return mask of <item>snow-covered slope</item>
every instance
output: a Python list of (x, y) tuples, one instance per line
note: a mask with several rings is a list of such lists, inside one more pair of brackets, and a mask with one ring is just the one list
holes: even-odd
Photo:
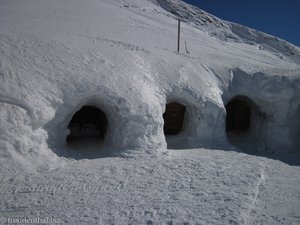
[(265, 49), (272, 52), (286, 56), (294, 60), (299, 64), (299, 59), (300, 53), (299, 48), (285, 41), (257, 30), (251, 29), (242, 25), (221, 20), (214, 16), (194, 6), (188, 4), (180, 0), (151, 0), (175, 16), (175, 18), (179, 18), (184, 21), (198, 29), (208, 32), (212, 36), (228, 42), (246, 43), (246, 44), (258, 46), (261, 49)]
[[(208, 146), (223, 147), (228, 146), (225, 129), (225, 104), (236, 95), (244, 95), (250, 98), (267, 118), (259, 128), (255, 128), (252, 134), (256, 137), (248, 142), (254, 144), (253, 148), (271, 151), (289, 151), (295, 144), (298, 126), (288, 119), (294, 116), (299, 121), (297, 110), (299, 103), (299, 48), (258, 32), (222, 21), (196, 8), (179, 1), (101, 1), (91, 0), (84, 2), (78, 0), (50, 1), (43, 0), (13, 1), (2, 0), (0, 17), (1, 25), (0, 45), (1, 51), (1, 114), (1, 145), (6, 155), (16, 151), (20, 155), (61, 153), (64, 148), (66, 137), (69, 131), (67, 127), (72, 116), (82, 105), (93, 104), (101, 108), (108, 116), (109, 125), (105, 146), (123, 150), (140, 148), (147, 149), (157, 149), (166, 146), (163, 130), (163, 114), (166, 102), (175, 100), (185, 104), (187, 108), (187, 113), (184, 131), (171, 141), (175, 146), (190, 147)], [(182, 25), (181, 53), (175, 53), (176, 43), (177, 21), (165, 9), (183, 18), (188, 22)], [(252, 33), (246, 37), (253, 39), (259, 36), (261, 43), (245, 44), (245, 33)], [(238, 34), (234, 41), (222, 38), (225, 33)], [(41, 148), (34, 147), (37, 143)]]
[(70, 162), (64, 167), (53, 171), (41, 170), (37, 173), (17, 173), (12, 177), (1, 166), (0, 171), (6, 173), (1, 176), (0, 197), (0, 221), (4, 225), (8, 218), (20, 219), (51, 218), (57, 220), (62, 224), (80, 225), (85, 224), (93, 225), (98, 224), (132, 224), (136, 225), (143, 224), (239, 224), (295, 224), (299, 224), (299, 188), (300, 179), (299, 166), (291, 166), (280, 161), (233, 152), (201, 149), (194, 150), (181, 150), (171, 151), (169, 156), (152, 157), (146, 156), (134, 158), (111, 157), (92, 160), (83, 160)]
[[(300, 152), (300, 48), (277, 38), (246, 27), (221, 20), (197, 8), (176, 0), (0, 0), (0, 223), (6, 223), (8, 218), (39, 217), (53, 217), (62, 219), (62, 224), (265, 224), (299, 224), (299, 154), (287, 154)], [(70, 122), (76, 112), (86, 105), (91, 105), (101, 109), (106, 115), (108, 124), (104, 142), (85, 142), (73, 145), (66, 145)], [(226, 105), (237, 96), (251, 106), (251, 124), (246, 134), (233, 136), (226, 131)], [(183, 104), (186, 109), (182, 132), (174, 136), (165, 136), (163, 128), (166, 103), (173, 101)], [(182, 18), (181, 45), (180, 53), (176, 52), (177, 42), (177, 17)], [(256, 154), (266, 154), (281, 161), (239, 153), (241, 151)], [(291, 156), (294, 161), (284, 159)]]

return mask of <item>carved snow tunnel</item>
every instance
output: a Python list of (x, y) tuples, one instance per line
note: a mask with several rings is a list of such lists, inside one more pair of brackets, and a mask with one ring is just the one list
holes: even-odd
[(166, 105), (166, 109), (164, 115), (163, 113), (164, 123), (164, 134), (167, 135), (175, 135), (179, 134), (182, 130), (185, 112), (186, 111), (186, 107), (176, 102), (171, 102)]
[(67, 137), (67, 143), (70, 144), (74, 143), (78, 143), (82, 141), (100, 141), (105, 139), (105, 135), (107, 131), (108, 121), (105, 113), (100, 109), (94, 106), (83, 106), (80, 110), (75, 113), (69, 123), (68, 127), (70, 131), (69, 135)]
[(264, 146), (265, 141), (264, 138), (266, 134), (266, 117), (265, 113), (261, 112), (257, 105), (250, 99), (245, 96), (237, 96), (227, 103), (226, 108), (227, 115), (226, 116), (226, 129), (228, 141), (234, 146), (247, 151), (256, 151), (257, 146)]
[(251, 118), (251, 109), (249, 104), (246, 100), (240, 99), (237, 98), (230, 101), (226, 106), (227, 115), (226, 120), (226, 130), (227, 132), (236, 134), (245, 133), (249, 130), (250, 126)]

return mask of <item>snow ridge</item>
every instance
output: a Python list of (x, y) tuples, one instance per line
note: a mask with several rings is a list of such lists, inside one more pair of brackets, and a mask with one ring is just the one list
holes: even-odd
[(242, 43), (253, 45), (259, 44), (261, 48), (268, 49), (268, 50), (279, 54), (280, 53), (292, 58), (296, 63), (300, 64), (299, 58), (300, 54), (300, 48), (287, 42), (283, 40), (273, 36), (260, 31), (252, 29), (242, 25), (236, 23), (228, 22), (222, 20), (202, 10), (195, 6), (193, 6), (180, 0), (155, 0), (155, 2), (161, 7), (183, 21), (190, 24), (195, 27), (199, 29), (207, 31), (210, 35), (216, 37), (221, 40), (226, 41)]

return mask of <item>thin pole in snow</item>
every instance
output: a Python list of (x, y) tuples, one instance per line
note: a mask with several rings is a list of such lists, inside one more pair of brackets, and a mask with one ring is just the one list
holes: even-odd
[(189, 51), (188, 50), (186, 41), (185, 40), (185, 45), (186, 53), (189, 54)]
[(180, 19), (178, 19), (178, 38), (177, 51), (178, 53), (180, 50)]

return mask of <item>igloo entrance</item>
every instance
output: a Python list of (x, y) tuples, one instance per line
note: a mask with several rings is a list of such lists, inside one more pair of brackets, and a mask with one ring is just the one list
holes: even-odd
[(251, 117), (251, 109), (249, 104), (246, 100), (240, 99), (237, 98), (230, 101), (226, 106), (227, 115), (226, 120), (226, 131), (230, 133), (236, 133), (234, 134), (244, 133), (248, 131), (250, 127)]
[(233, 145), (248, 152), (257, 152), (258, 148), (265, 147), (265, 140), (264, 140), (266, 129), (266, 114), (260, 111), (258, 107), (252, 100), (245, 96), (237, 96), (227, 103), (226, 108), (227, 115), (226, 116), (226, 129), (228, 141)]
[(67, 143), (78, 142), (85, 140), (104, 140), (107, 129), (108, 123), (106, 115), (102, 110), (94, 106), (83, 106), (81, 109), (74, 114), (68, 126), (70, 133), (67, 137)]
[(164, 123), (164, 134), (167, 135), (176, 135), (180, 133), (182, 129), (183, 125), (184, 115), (185, 115), (186, 107), (176, 102), (171, 102), (166, 105), (166, 109), (164, 115), (163, 113)]

